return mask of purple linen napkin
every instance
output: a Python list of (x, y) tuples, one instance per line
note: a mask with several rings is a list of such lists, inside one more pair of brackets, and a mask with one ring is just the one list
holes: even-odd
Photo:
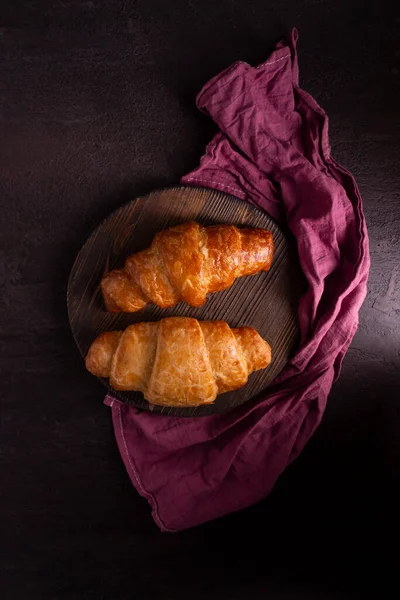
[(194, 526), (257, 502), (270, 492), (282, 471), (297, 457), (320, 422), (333, 381), (338, 377), (342, 361), (357, 328), (359, 309), (365, 296), (369, 265), (368, 240), (360, 195), (353, 177), (330, 157), (327, 116), (311, 96), (299, 88), (296, 47), (297, 33), (294, 29), (289, 43), (280, 43), (267, 61), (255, 68), (243, 62), (235, 63), (204, 86), (197, 99), (197, 106), (212, 117), (221, 130), (209, 144), (198, 168), (182, 179), (182, 184), (209, 187), (228, 192), (265, 210), (280, 222), (285, 222), (295, 236), (301, 265), (308, 282), (308, 290), (299, 304), (301, 341), (298, 351), (260, 401), (251, 401), (227, 414), (200, 418), (176, 418), (139, 411), (108, 396), (105, 401), (111, 407), (116, 436), (121, 454), (134, 486), (150, 503), (154, 520), (163, 531), (176, 531)]

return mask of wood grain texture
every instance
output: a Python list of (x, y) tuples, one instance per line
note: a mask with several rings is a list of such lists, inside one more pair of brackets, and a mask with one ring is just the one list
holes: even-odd
[[(68, 288), (68, 310), (71, 327), (81, 355), (85, 357), (90, 345), (99, 334), (106, 330), (124, 329), (130, 324), (142, 321), (155, 321), (167, 316), (189, 316), (201, 320), (225, 320), (231, 327), (252, 326), (271, 344), (273, 359), (271, 365), (266, 369), (253, 373), (245, 387), (218, 396), (213, 405), (187, 408), (174, 408), (149, 405), (140, 392), (117, 392), (110, 387), (107, 380), (101, 380), (119, 400), (128, 402), (139, 408), (176, 416), (201, 416), (217, 412), (222, 412), (246, 402), (263, 391), (283, 368), (297, 343), (299, 336), (297, 313), (298, 300), (304, 289), (304, 280), (297, 260), (294, 246), (276, 223), (265, 213), (244, 201), (223, 193), (201, 188), (171, 187), (136, 199), (116, 211), (95, 230), (79, 253), (71, 272)], [(265, 228), (271, 230), (274, 236), (275, 254), (271, 270), (251, 277), (240, 277), (228, 290), (208, 295), (206, 305), (195, 309), (182, 302), (169, 309), (162, 309), (152, 304), (133, 314), (122, 313), (114, 314), (105, 311), (99, 283), (106, 272), (123, 264), (127, 256), (149, 246), (158, 231), (189, 220), (195, 220), (205, 225), (221, 223)]]

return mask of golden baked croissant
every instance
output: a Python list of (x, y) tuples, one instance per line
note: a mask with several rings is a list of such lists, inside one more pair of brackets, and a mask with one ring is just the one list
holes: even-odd
[(111, 271), (102, 279), (101, 287), (106, 308), (111, 312), (136, 312), (151, 302), (162, 308), (170, 307), (182, 300), (195, 307), (205, 304), (207, 293), (223, 290), (231, 286), (237, 277), (256, 274), (260, 271), (267, 271), (271, 266), (273, 255), (273, 241), (271, 232), (262, 229), (252, 228), (239, 229), (231, 225), (220, 225), (203, 227), (193, 221), (159, 232), (155, 237), (150, 247), (127, 258), (124, 268)]
[(239, 388), (246, 383), (251, 372), (267, 367), (271, 361), (271, 348), (252, 327), (230, 328), (225, 322), (219, 321), (200, 322), (193, 318), (181, 317), (171, 317), (155, 322), (133, 324), (124, 331), (112, 331), (101, 334), (92, 344), (86, 358), (86, 368), (94, 375), (110, 379), (111, 386), (117, 390), (135, 390), (143, 392), (145, 398), (153, 404), (169, 406), (193, 406), (212, 403), (218, 394)]

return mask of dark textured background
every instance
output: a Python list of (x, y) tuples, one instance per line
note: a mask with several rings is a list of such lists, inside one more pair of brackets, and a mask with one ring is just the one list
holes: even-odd
[[(400, 158), (400, 12), (390, 0), (369, 3), (362, 0), (252, 0), (145, 0), (136, 2), (127, 0), (10, 0), (2, 4), (0, 18), (0, 62), (1, 312), (1, 346), (2, 434), (5, 448), (1, 487), (2, 599), (37, 599), (214, 598), (223, 599), (365, 598), (379, 586), (379, 598), (393, 597), (383, 590), (395, 564), (389, 545), (397, 533), (399, 467), (400, 217), (399, 190)], [(84, 369), (68, 327), (65, 300), (67, 277), (78, 249), (93, 229), (111, 210), (137, 194), (175, 182), (196, 164), (215, 128), (195, 108), (194, 95), (208, 79), (237, 58), (255, 62), (265, 59), (274, 42), (294, 25), (298, 26), (301, 85), (315, 96), (329, 114), (333, 156), (355, 174), (362, 193), (370, 234), (372, 264), (368, 297), (362, 309), (360, 327), (344, 363), (342, 376), (333, 389), (323, 423), (300, 457), (282, 477), (271, 496), (257, 506), (182, 534), (161, 534), (151, 520), (147, 504), (132, 488), (116, 447), (108, 409), (102, 405), (103, 388)]]

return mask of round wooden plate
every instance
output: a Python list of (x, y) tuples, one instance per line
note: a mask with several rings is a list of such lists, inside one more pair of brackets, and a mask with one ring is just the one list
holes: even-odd
[[(220, 192), (202, 188), (174, 187), (153, 192), (146, 196), (137, 198), (114, 212), (94, 231), (78, 254), (70, 275), (67, 295), (69, 319), (74, 337), (82, 356), (86, 356), (89, 347), (95, 338), (104, 331), (123, 329), (134, 322), (158, 320), (167, 316), (189, 316), (201, 320), (225, 320), (231, 327), (252, 326), (271, 344), (273, 360), (269, 367), (251, 374), (245, 387), (218, 396), (213, 405), (190, 408), (169, 408), (149, 405), (140, 392), (116, 392), (109, 385), (107, 380), (101, 380), (118, 399), (128, 402), (139, 408), (176, 416), (201, 416), (224, 411), (244, 403), (265, 389), (285, 365), (298, 342), (299, 330), (297, 315), (298, 301), (304, 290), (304, 280), (297, 258), (295, 246), (271, 217), (243, 200)], [(275, 249), (274, 259), (270, 271), (253, 276), (240, 278), (226, 291), (210, 294), (204, 306), (196, 309), (181, 303), (170, 309), (161, 309), (152, 304), (133, 314), (120, 313), (112, 314), (105, 312), (100, 289), (100, 282), (105, 273), (114, 268), (122, 266), (127, 256), (149, 246), (156, 232), (188, 220), (195, 220), (205, 225), (224, 223), (240, 226), (251, 226), (269, 229), (273, 233)]]

